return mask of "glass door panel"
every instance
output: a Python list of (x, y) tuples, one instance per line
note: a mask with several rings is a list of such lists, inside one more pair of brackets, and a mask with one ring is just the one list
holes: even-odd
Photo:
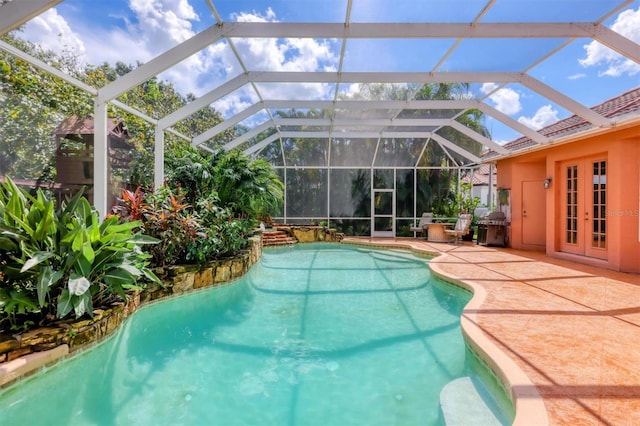
[(562, 167), (563, 191), (562, 195), (563, 217), (562, 242), (561, 249), (566, 252), (605, 259), (607, 258), (606, 229), (607, 231), (606, 214), (606, 160), (597, 159), (588, 159), (583, 161), (567, 162)]
[(606, 160), (600, 160), (591, 162), (591, 182), (592, 186), (591, 191), (591, 219), (592, 225), (587, 232), (589, 232), (588, 239), (589, 243), (586, 248), (586, 254), (593, 257), (606, 258), (606, 250), (607, 246), (606, 241), (606, 185), (607, 181), (606, 170)]
[(373, 189), (373, 216), (372, 237), (392, 237), (395, 235), (394, 228), (395, 196), (395, 191), (392, 189)]

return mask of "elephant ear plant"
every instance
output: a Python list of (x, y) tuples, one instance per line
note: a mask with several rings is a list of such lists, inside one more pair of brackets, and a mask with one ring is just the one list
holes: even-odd
[(86, 314), (93, 316), (93, 305), (110, 302), (115, 296), (126, 297), (126, 290), (139, 289), (138, 280), (145, 279), (160, 283), (158, 279), (148, 267), (149, 255), (142, 252), (140, 245), (153, 244), (158, 240), (135, 232), (140, 226), (140, 222), (119, 223), (118, 217), (109, 217), (101, 223), (97, 212), (80, 193), (59, 207), (40, 190), (33, 196), (14, 184), (9, 177), (5, 183), (0, 184), (0, 322), (9, 321), (12, 329), (25, 328), (36, 320), (42, 321), (56, 317), (63, 318), (73, 310), (76, 318)]

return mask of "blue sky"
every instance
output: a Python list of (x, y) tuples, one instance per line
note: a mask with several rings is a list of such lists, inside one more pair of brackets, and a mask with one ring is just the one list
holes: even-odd
[[(145, 62), (215, 23), (206, 0), (65, 0), (55, 8), (30, 21), (21, 36), (54, 50), (71, 49), (87, 64)], [(640, 85), (640, 65), (620, 57), (600, 44), (585, 39), (574, 41), (555, 55), (529, 70), (529, 74), (589, 107)], [(625, 6), (605, 21), (605, 25), (640, 44), (640, 0), (625, 4), (624, 0), (498, 0), (480, 22), (520, 21), (524, 22), (585, 21), (592, 22), (619, 5)], [(348, 43), (344, 71), (431, 71), (455, 40), (352, 40)], [(250, 69), (305, 71), (335, 70), (338, 66), (340, 43), (333, 40), (292, 40), (263, 39), (259, 40), (234, 40), (235, 48), (245, 59), (245, 66)], [(438, 71), (521, 71), (563, 41), (553, 39), (531, 39), (524, 43), (507, 40), (466, 40), (439, 66)], [(486, 5), (487, 0), (353, 0), (352, 22), (471, 22)], [(300, 0), (294, 1), (212, 0), (224, 21), (344, 22), (347, 0)], [(227, 43), (217, 43), (161, 74), (160, 78), (171, 81), (180, 92), (201, 95), (239, 74), (242, 70)], [(533, 128), (540, 128), (570, 114), (564, 109), (520, 85), (507, 85), (496, 91), (493, 83), (471, 84), (469, 96), (480, 97), (490, 94), (487, 103), (515, 119)], [(334, 90), (328, 85), (262, 86), (264, 97), (328, 98)], [(251, 105), (257, 98), (250, 88), (244, 88), (227, 96), (214, 105), (227, 117)], [(487, 124), (497, 141), (504, 142), (520, 136), (495, 120), (488, 120)], [(346, 93), (354, 88), (341, 87)]]

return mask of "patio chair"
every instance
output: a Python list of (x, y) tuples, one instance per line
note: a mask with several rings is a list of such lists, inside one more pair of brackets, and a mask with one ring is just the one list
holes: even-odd
[(427, 237), (428, 224), (433, 222), (433, 213), (428, 212), (424, 212), (417, 226), (413, 227), (409, 227), (411, 232), (415, 232), (417, 234), (424, 234), (425, 238)]
[(460, 214), (457, 220), (453, 229), (445, 229), (444, 231), (447, 236), (450, 237), (450, 242), (453, 241), (457, 245), (461, 237), (469, 233), (472, 220), (473, 216), (472, 214)]

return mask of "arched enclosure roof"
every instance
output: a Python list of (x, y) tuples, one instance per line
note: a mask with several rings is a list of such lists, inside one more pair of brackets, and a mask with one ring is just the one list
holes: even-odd
[[(560, 88), (550, 69), (561, 73), (565, 64), (554, 59), (574, 52), (573, 61), (580, 62), (586, 44), (596, 41), (635, 65), (640, 64), (640, 44), (610, 27), (621, 14), (640, 7), (638, 0), (465, 0), (392, 2), (347, 0), (324, 2), (288, 2), (280, 20), (265, 15), (262, 19), (243, 19), (253, 2), (210, 0), (195, 3), (206, 4), (207, 13), (199, 15), (199, 27), (189, 36), (144, 61), (134, 70), (103, 87), (93, 88), (1, 41), (0, 48), (68, 81), (96, 97), (96, 130), (105, 127), (107, 102), (145, 118), (156, 126), (156, 182), (162, 182), (163, 134), (175, 125), (205, 107), (211, 106), (223, 112), (226, 121), (200, 134), (178, 134), (207, 151), (221, 148), (211, 140), (229, 128), (236, 129), (236, 138), (225, 143), (224, 149), (239, 147), (252, 154), (292, 137), (317, 141), (373, 141), (378, 145), (386, 141), (408, 140), (439, 145), (459, 167), (477, 164), (484, 149), (503, 156), (511, 154), (502, 142), (490, 136), (497, 127), (509, 129), (514, 138), (523, 137), (537, 145), (552, 143), (555, 136), (539, 132), (536, 127), (507, 113), (496, 100), (501, 91), (513, 90), (538, 99), (541, 106), (552, 105), (561, 116), (576, 116), (596, 129), (616, 126), (618, 119), (588, 108), (618, 93), (603, 93), (600, 98), (584, 94), (583, 99)], [(226, 59), (227, 66), (203, 72), (193, 69), (193, 78), (209, 82), (201, 86), (193, 101), (163, 117), (153, 118), (118, 101), (117, 97), (153, 77), (190, 70), (188, 63), (196, 55)], [(4, 0), (0, 2), (0, 34), (4, 34), (54, 7), (62, 9), (68, 0)], [(452, 99), (425, 98), (417, 92), (426, 84), (459, 85)], [(466, 126), (464, 118), (470, 111), (480, 111), (492, 122), (488, 133)], [(279, 60), (254, 55), (252, 43), (274, 43), (283, 57)], [(107, 208), (98, 201), (104, 183), (99, 172), (106, 169), (104, 157), (96, 153), (96, 205), (103, 213)], [(311, 42), (323, 53), (312, 64), (296, 62)], [(638, 78), (632, 75), (622, 92), (638, 86)], [(410, 156), (405, 166), (418, 167), (420, 157)], [(107, 146), (97, 133), (96, 150)], [(372, 13), (388, 5), (394, 7), (383, 14)], [(367, 94), (353, 89), (368, 86)], [(329, 7), (331, 14), (318, 12)], [(363, 62), (362, 57), (379, 59)]]

